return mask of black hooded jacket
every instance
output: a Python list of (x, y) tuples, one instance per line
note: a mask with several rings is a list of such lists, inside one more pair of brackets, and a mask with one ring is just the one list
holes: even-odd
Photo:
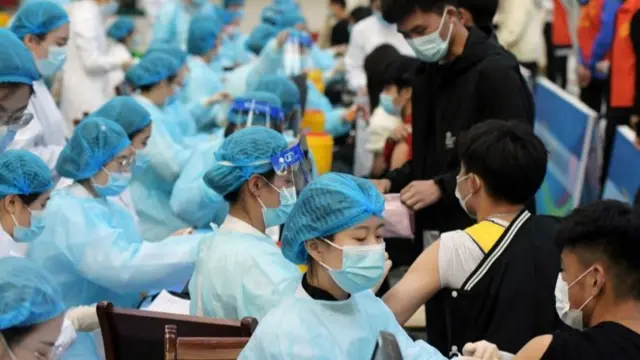
[(387, 174), (387, 178), (391, 181), (391, 192), (398, 192), (414, 180), (435, 180), (441, 189), (442, 197), (437, 203), (416, 213), (416, 244), (421, 250), (423, 230), (443, 232), (465, 228), (473, 223), (460, 206), (454, 194), (460, 164), (457, 151), (456, 140), (460, 134), (476, 124), (489, 119), (514, 120), (523, 121), (533, 126), (534, 112), (533, 96), (525, 80), (520, 74), (519, 65), (515, 57), (480, 30), (472, 26), (462, 54), (450, 62), (442, 64), (421, 63), (417, 69), (416, 80), (413, 91), (413, 159), (403, 167)]

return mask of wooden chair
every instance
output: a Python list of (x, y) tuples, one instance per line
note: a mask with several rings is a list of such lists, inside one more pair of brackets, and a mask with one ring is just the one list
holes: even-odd
[(240, 321), (224, 320), (140, 310), (114, 308), (113, 304), (106, 302), (102, 302), (97, 305), (97, 312), (103, 339), (106, 360), (164, 359), (164, 351), (165, 325), (175, 325), (180, 327), (180, 337), (211, 337), (226, 338), (249, 337), (255, 330), (258, 321), (254, 318), (245, 318)]
[(236, 360), (244, 347), (249, 341), (249, 337), (226, 338), (214, 337), (204, 338), (206, 337), (193, 338), (177, 337), (177, 327), (174, 325), (167, 325), (165, 329), (165, 360)]
[(371, 360), (402, 360), (403, 358), (399, 346), (395, 337), (392, 333), (382, 331), (379, 335)]

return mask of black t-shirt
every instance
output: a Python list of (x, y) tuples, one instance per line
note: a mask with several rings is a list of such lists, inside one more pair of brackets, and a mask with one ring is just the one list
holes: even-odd
[(348, 20), (341, 20), (336, 23), (333, 27), (331, 31), (331, 46), (343, 45), (347, 45), (350, 39), (349, 22)]
[(565, 360), (569, 359), (590, 360), (636, 360), (640, 359), (640, 334), (639, 334), (624, 326), (617, 323), (609, 322), (603, 322), (591, 328), (581, 331), (576, 330), (572, 331), (555, 333), (552, 341), (542, 358), (544, 360)]

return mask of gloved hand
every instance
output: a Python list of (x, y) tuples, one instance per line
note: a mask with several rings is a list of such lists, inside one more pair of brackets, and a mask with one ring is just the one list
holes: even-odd
[(471, 357), (475, 359), (486, 360), (502, 360), (501, 354), (498, 348), (495, 344), (490, 343), (486, 341), (482, 341), (474, 343), (468, 343), (464, 346), (462, 351), (463, 355)]
[(231, 94), (227, 92), (222, 91), (217, 93), (216, 93), (204, 100), (204, 105), (205, 107), (209, 107), (221, 102), (228, 101), (232, 100), (232, 96)]
[(65, 318), (70, 321), (73, 325), (74, 329), (78, 332), (91, 332), (100, 328), (96, 308), (96, 304), (89, 306), (80, 306), (72, 308), (66, 312)]

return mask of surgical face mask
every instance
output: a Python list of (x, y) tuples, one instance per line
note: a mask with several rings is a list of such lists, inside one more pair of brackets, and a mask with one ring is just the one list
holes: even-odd
[(101, 14), (106, 17), (114, 15), (118, 10), (119, 8), (119, 3), (113, 0), (110, 1), (110, 2), (101, 6), (100, 11), (101, 9)]
[(470, 199), (473, 194), (473, 192), (470, 193), (464, 198), (463, 199), (459, 191), (459, 183), (464, 180), (471, 176), (471, 174), (468, 174), (459, 179), (457, 179), (457, 183), (455, 191), (455, 195), (458, 200), (461, 207), (471, 218), (475, 218), (475, 214), (471, 213), (466, 206), (466, 202)]
[(39, 71), (43, 76), (47, 77), (51, 77), (61, 69), (65, 62), (67, 58), (67, 47), (51, 46), (48, 48), (49, 53), (47, 59), (37, 59), (36, 64)]
[(297, 199), (296, 191), (295, 187), (290, 187), (279, 189), (264, 179), (272, 188), (279, 192), (280, 198), (280, 205), (276, 208), (267, 208), (259, 198), (258, 199), (262, 207), (262, 211), (265, 228), (282, 225), (286, 221), (294, 206)]
[(38, 211), (27, 208), (27, 209), (31, 214), (30, 227), (26, 228), (20, 225), (13, 214), (11, 214), (14, 224), (14, 233), (13, 237), (17, 242), (26, 243), (33, 241), (36, 238), (42, 233), (45, 227), (44, 217), (42, 211)]
[(328, 240), (323, 238), (328, 244), (342, 251), (342, 269), (336, 270), (332, 269), (322, 262), (318, 262), (328, 270), (330, 275), (339, 287), (349, 294), (354, 294), (371, 289), (382, 280), (384, 273), (385, 251), (385, 243), (365, 246), (347, 246), (341, 247)]
[(395, 105), (393, 101), (395, 99), (391, 96), (384, 93), (380, 95), (380, 99), (379, 100), (380, 104), (384, 110), (386, 112), (391, 115), (398, 116), (401, 112), (399, 108)]
[(17, 133), (17, 130), (4, 126), (0, 131), (0, 153), (5, 151), (11, 143), (14, 140)]
[(570, 309), (569, 289), (594, 269), (591, 267), (570, 284), (567, 284), (559, 274), (556, 289), (556, 308), (560, 317), (564, 323), (573, 328), (579, 330), (584, 330), (584, 318), (583, 309), (595, 296), (595, 294), (588, 298), (579, 309)]
[(91, 179), (94, 189), (100, 197), (115, 196), (121, 194), (128, 186), (131, 180), (132, 174), (129, 172), (120, 173), (114, 172), (112, 173), (103, 168), (103, 171), (108, 174), (108, 179), (106, 184), (102, 185), (96, 184), (94, 180)]
[(146, 154), (138, 153), (137, 152), (134, 167), (132, 171), (132, 175), (137, 175), (141, 174), (144, 170), (150, 163), (151, 162), (149, 157)]
[(445, 21), (447, 8), (443, 13), (441, 22), (439, 27), (436, 31), (418, 38), (408, 39), (407, 41), (409, 45), (413, 50), (418, 58), (423, 61), (430, 63), (434, 63), (440, 61), (447, 52), (453, 28), (453, 24), (449, 24), (449, 30), (446, 41), (440, 37), (440, 33)]

